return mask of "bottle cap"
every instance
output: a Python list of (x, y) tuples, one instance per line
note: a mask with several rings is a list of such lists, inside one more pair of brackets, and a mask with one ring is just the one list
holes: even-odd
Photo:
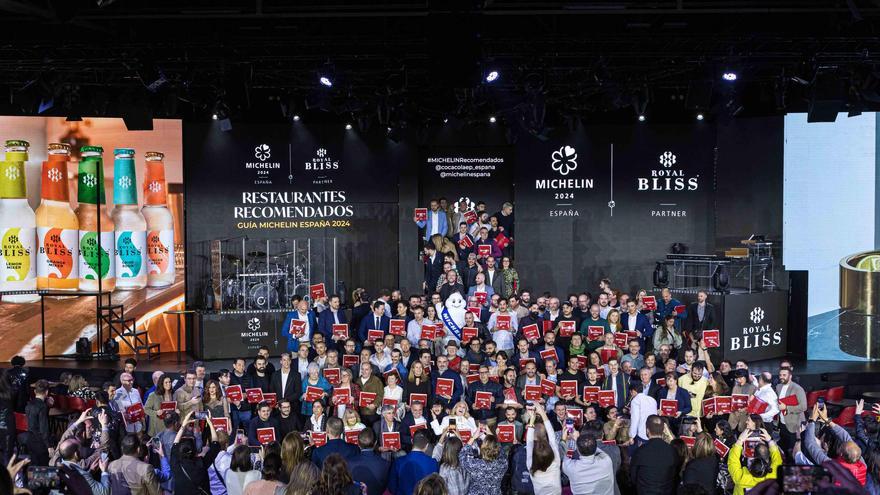
[[(134, 150), (122, 150), (118, 149), (114, 152), (116, 156), (114, 163), (114, 177), (113, 198), (114, 204), (137, 205), (137, 185), (134, 156)], [(126, 153), (120, 153), (121, 151)]]
[(116, 148), (114, 151), (114, 156), (122, 156), (127, 155), (133, 157), (135, 153), (135, 149), (125, 148)]
[(71, 148), (70, 144), (62, 143), (50, 143), (48, 146), (48, 150), (49, 154), (70, 154)]
[(0, 198), (18, 199), (27, 197), (26, 187), (25, 162), (28, 157), (27, 150), (28, 152), (29, 142), (22, 140), (6, 140), (6, 160), (0, 163)]
[(103, 154), (104, 149), (100, 146), (93, 146), (85, 146), (81, 147), (80, 151), (81, 155), (90, 154), (99, 154), (97, 155)]
[(148, 161), (162, 161), (164, 157), (164, 153), (156, 151), (147, 151), (145, 154), (145, 159)]
[[(81, 203), (96, 204), (105, 204), (103, 172), (103, 161), (100, 156), (84, 156), (79, 163), (78, 172), (78, 200)], [(91, 147), (85, 147), (81, 151), (84, 153), (94, 150), (84, 150)]]
[(166, 187), (166, 183), (164, 171), (164, 163), (157, 161), (147, 161), (145, 167), (145, 172), (143, 188), (144, 188), (144, 201), (145, 205), (165, 205), (167, 192)]
[(4, 143), (7, 150), (20, 151), (27, 151), (30, 145), (28, 141), (22, 140), (8, 140)]
[[(50, 144), (50, 153), (47, 161), (43, 161), (41, 173), (41, 199), (69, 202), (67, 166), (69, 155), (59, 151), (61, 148), (56, 149), (54, 154)], [(69, 145), (66, 150), (69, 152)]]

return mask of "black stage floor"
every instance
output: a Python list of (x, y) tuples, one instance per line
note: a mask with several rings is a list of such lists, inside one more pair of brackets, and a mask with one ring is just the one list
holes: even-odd
[[(847, 385), (847, 397), (857, 397), (863, 390), (880, 390), (880, 362), (857, 362), (792, 359), (797, 381), (808, 390), (825, 388), (842, 385)], [(99, 385), (102, 381), (110, 379), (121, 370), (125, 357), (117, 361), (80, 361), (61, 359), (34, 360), (27, 363), (33, 377), (54, 380), (64, 371), (83, 374), (93, 385)], [(146, 384), (150, 382), (150, 375), (158, 370), (174, 374), (183, 372), (197, 360), (182, 354), (181, 362), (177, 362), (177, 353), (163, 353), (151, 361), (144, 359), (140, 360), (136, 371), (138, 383)], [(781, 359), (750, 362), (751, 371), (769, 371), (776, 373)], [(232, 360), (213, 360), (204, 362), (209, 373), (215, 373), (223, 368), (232, 369)], [(277, 357), (271, 360), (277, 365)]]

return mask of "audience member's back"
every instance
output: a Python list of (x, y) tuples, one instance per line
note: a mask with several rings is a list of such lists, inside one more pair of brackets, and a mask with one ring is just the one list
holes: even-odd
[(676, 450), (663, 440), (663, 419), (656, 415), (650, 415), (647, 420), (647, 431), (649, 438), (647, 442), (637, 449), (631, 460), (630, 477), (639, 495), (665, 495), (674, 493), (676, 468), (679, 464)]
[(395, 495), (411, 495), (419, 481), (431, 474), (439, 472), (439, 466), (436, 460), (424, 452), (428, 446), (428, 439), (423, 430), (419, 430), (413, 437), (413, 449), (409, 454), (396, 460), (393, 466), (390, 481), (388, 485), (388, 490)]
[(388, 483), (391, 464), (373, 451), (376, 438), (372, 429), (366, 428), (359, 433), (358, 439), (361, 452), (347, 461), (353, 480), (367, 485), (367, 495), (380, 495), (384, 493)]

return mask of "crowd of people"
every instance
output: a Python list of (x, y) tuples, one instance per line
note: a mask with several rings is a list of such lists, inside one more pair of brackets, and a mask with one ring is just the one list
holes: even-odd
[[(704, 292), (687, 307), (665, 290), (655, 302), (642, 290), (631, 296), (602, 279), (596, 297), (588, 291), (561, 297), (520, 288), (486, 294), (491, 287), (481, 275), (493, 268), (491, 255), (480, 260), (477, 276), (469, 277), (470, 255), (447, 271), (446, 282), (405, 298), (399, 291), (382, 291), (374, 300), (358, 289), (348, 305), (336, 294), (309, 302), (299, 299), (283, 325), (292, 330), (287, 352), (275, 357), (263, 346), (255, 356), (238, 358), (214, 373), (198, 361), (183, 372), (154, 372), (147, 383), (138, 383), (137, 361), (128, 358), (113, 381), (91, 385), (84, 377), (66, 373), (55, 383), (31, 379), (20, 357), (0, 380), (0, 439), (8, 469), (3, 471), (1, 492), (46, 490), (38, 481), (54, 474), (69, 493), (84, 494), (384, 494), (712, 494), (781, 493), (780, 465), (813, 466), (814, 492), (880, 493), (880, 465), (877, 408), (863, 418), (860, 402), (853, 432), (835, 423), (830, 407), (817, 403), (811, 409), (789, 361), (773, 372), (750, 369), (749, 362), (719, 360), (704, 338), (714, 314)], [(458, 293), (468, 307), (461, 335), (443, 324), (444, 303)], [(59, 402), (82, 404), (60, 436), (49, 427), (48, 410)], [(26, 419), (26, 427), (16, 434), (16, 413)], [(799, 471), (781, 481), (804, 480)]]

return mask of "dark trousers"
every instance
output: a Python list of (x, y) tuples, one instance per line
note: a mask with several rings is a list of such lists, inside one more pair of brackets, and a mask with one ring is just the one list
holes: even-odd
[(784, 423), (780, 422), (779, 429), (779, 445), (783, 452), (788, 456), (793, 448), (797, 440), (797, 434), (790, 432)]

